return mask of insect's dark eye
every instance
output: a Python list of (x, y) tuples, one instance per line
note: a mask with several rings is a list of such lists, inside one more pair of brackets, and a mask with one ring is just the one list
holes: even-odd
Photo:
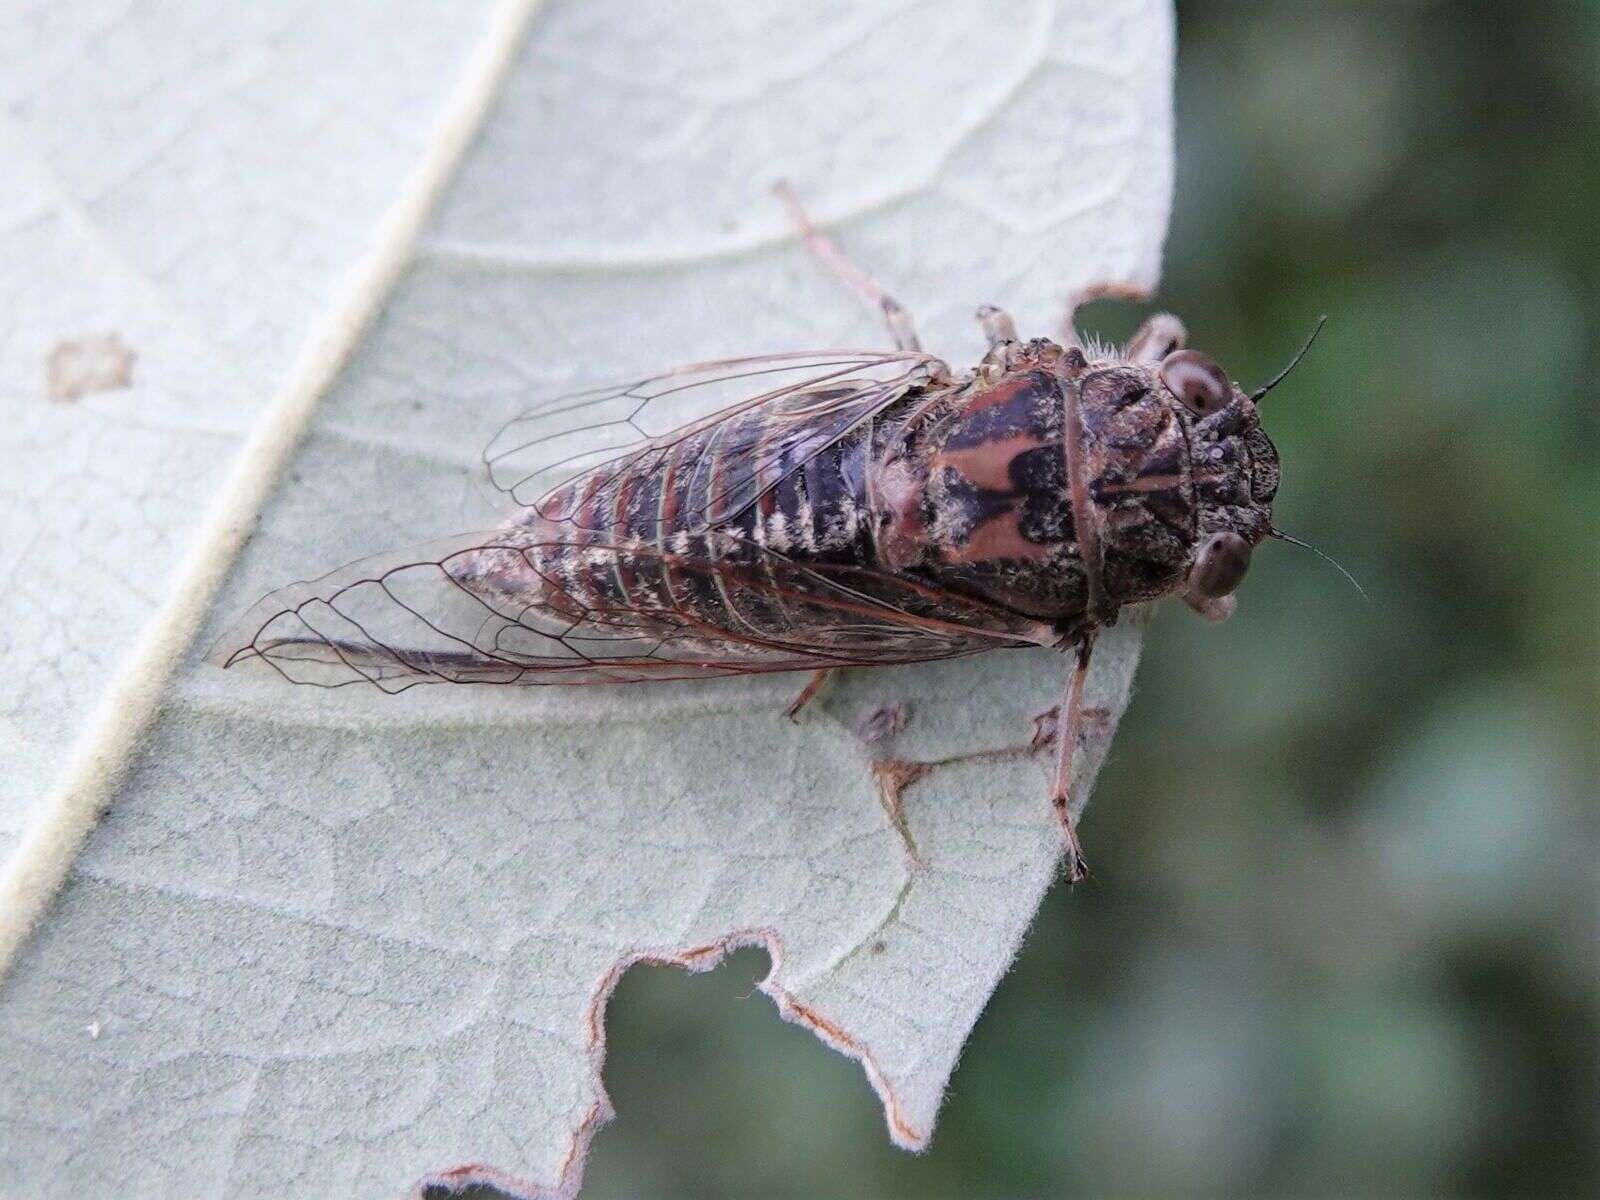
[(1191, 350), (1180, 350), (1166, 356), (1159, 370), (1163, 383), (1187, 408), (1201, 416), (1209, 415), (1225, 407), (1232, 395), (1231, 384), (1220, 366), (1199, 352)]
[(1189, 575), (1189, 593), (1201, 598), (1213, 599), (1228, 595), (1233, 592), (1245, 576), (1250, 562), (1251, 548), (1244, 538), (1231, 532), (1221, 532), (1211, 536), (1199, 550)]

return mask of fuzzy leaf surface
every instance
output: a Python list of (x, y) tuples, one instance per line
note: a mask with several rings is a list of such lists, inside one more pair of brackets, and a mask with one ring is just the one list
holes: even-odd
[[(31, 1195), (394, 1196), (422, 1180), (492, 1179), (522, 1194), (576, 1190), (589, 1137), (609, 1113), (600, 1081), (604, 1002), (624, 969), (643, 959), (704, 969), (741, 943), (765, 946), (778, 1008), (862, 1062), (897, 1144), (922, 1147), (961, 1047), (1053, 877), (1059, 849), (1041, 761), (1018, 752), (936, 767), (906, 791), (899, 821), (882, 804), (873, 763), (887, 756), (926, 762), (1025, 745), (1032, 715), (1055, 702), (1066, 664), (1044, 651), (848, 674), (792, 725), (782, 712), (802, 680), (788, 677), (620, 689), (422, 689), (399, 696), (304, 689), (219, 672), (200, 661), (211, 638), (264, 591), (381, 550), (497, 524), (507, 508), (482, 479), (478, 449), (534, 395), (683, 362), (768, 351), (885, 344), (877, 318), (804, 256), (769, 188), (790, 178), (819, 220), (916, 315), (925, 345), (961, 366), (982, 352), (971, 309), (985, 301), (1011, 308), (1026, 336), (1052, 332), (1066, 294), (1092, 281), (1155, 285), (1171, 187), (1172, 12), (1159, 0), (919, 0), (887, 6), (653, 5), (594, 0), (544, 5), (514, 42), (472, 142), (439, 190), (373, 321), (321, 395), (245, 549), (216, 593), (192, 597), (209, 615), (157, 700), (150, 726), (42, 919), (0, 982), (0, 1192)], [(280, 410), (263, 402), (322, 329), (321, 301), (386, 235), (382, 221), (485, 39), (510, 36), (488, 6), (408, 1), (262, 15), (180, 3), (156, 20), (119, 5), (29, 6), (3, 18), (5, 182), (0, 182), (0, 279), (20, 302), (0, 329), (5, 451), (0, 723), (6, 851), (46, 852), (26, 836), (94, 728), (80, 719), (157, 609), (240, 447)], [(112, 331), (136, 354), (129, 386), (49, 401), (44, 364), (58, 342)], [(1129, 619), (1100, 641), (1087, 703), (1105, 711), (1074, 793), (1081, 804), (1128, 695), (1140, 628)], [(857, 733), (878, 709), (904, 703), (910, 722), (894, 739), (868, 744)]]

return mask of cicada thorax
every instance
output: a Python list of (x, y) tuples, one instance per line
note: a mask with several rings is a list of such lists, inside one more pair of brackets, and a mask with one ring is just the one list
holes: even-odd
[(881, 551), (887, 562), (1072, 631), (1086, 619), (1089, 586), (1071, 503), (1064, 445), (1067, 389), (1077, 388), (1080, 446), (1098, 526), (1101, 580), (1112, 608), (1172, 592), (1183, 582), (1198, 529), (1197, 495), (1184, 422), (1145, 370), (1123, 365), (1089, 366), (1079, 354), (1042, 341), (1030, 345), (1011, 369), (989, 379), (981, 373), (940, 412), (929, 414), (876, 468), (873, 493), (880, 512)]

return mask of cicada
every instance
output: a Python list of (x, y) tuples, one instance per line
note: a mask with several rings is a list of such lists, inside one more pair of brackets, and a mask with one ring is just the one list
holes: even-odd
[(1058, 719), (1051, 800), (1063, 834), (1068, 878), (1082, 878), (1085, 866), (1067, 800), (1095, 637), (1127, 606), (1175, 594), (1208, 618), (1227, 617), (1255, 546), (1269, 535), (1280, 460), (1257, 415), (1264, 388), (1247, 396), (1213, 360), (1185, 347), (1185, 327), (1172, 315), (1152, 316), (1120, 349), (1080, 338), (1069, 311), (1061, 339), (1019, 340), (1012, 318), (993, 306), (977, 311), (989, 350), (973, 370), (958, 371), (921, 349), (908, 313), (818, 231), (784, 190), (806, 244), (884, 314), (894, 350), (780, 354), (689, 366), (625, 384), (546, 399), (503, 427), (485, 452), (491, 480), (516, 502), (515, 515), (496, 530), (356, 563), (319, 580), (274, 591), (249, 611), (211, 654), (222, 667), (256, 659), (295, 682), (331, 686), (362, 683), (393, 693), (419, 684), (606, 685), (776, 672), (814, 672), (797, 705), (837, 668), (943, 660), (1008, 647), (1048, 646), (1069, 655)]

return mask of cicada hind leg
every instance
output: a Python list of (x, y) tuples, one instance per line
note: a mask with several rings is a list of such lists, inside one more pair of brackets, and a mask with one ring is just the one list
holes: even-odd
[(787, 182), (775, 184), (774, 190), (789, 212), (808, 248), (821, 264), (881, 312), (896, 349), (903, 351), (919, 351), (921, 346), (910, 314), (900, 302), (884, 291), (874, 278), (855, 263), (829, 237), (816, 227)]

